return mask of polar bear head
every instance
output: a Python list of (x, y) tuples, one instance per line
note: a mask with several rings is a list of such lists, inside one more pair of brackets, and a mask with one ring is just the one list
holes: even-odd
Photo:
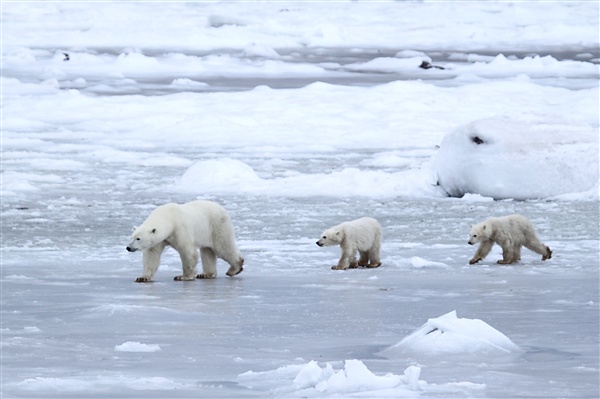
[(468, 244), (473, 245), (479, 242), (488, 240), (490, 236), (492, 230), (490, 224), (486, 221), (470, 226), (470, 236)]
[(331, 228), (324, 231), (321, 235), (319, 239), (316, 243), (319, 246), (329, 246), (338, 245), (342, 242), (344, 234), (342, 230), (338, 228)]
[(152, 247), (159, 243), (163, 239), (160, 239), (155, 227), (150, 228), (143, 225), (135, 229), (130, 239), (130, 243), (126, 247), (127, 251), (132, 252), (139, 250), (144, 250)]

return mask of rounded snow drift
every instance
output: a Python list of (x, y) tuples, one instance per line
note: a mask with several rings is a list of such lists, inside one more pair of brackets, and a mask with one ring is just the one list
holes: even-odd
[(589, 126), (551, 117), (535, 115), (525, 115), (517, 118), (497, 117), (479, 120), (460, 127), (444, 137), (435, 159), (435, 168), (438, 178), (438, 183), (450, 197), (461, 197), (467, 194), (478, 194), (496, 199), (532, 199), (545, 198), (591, 190), (598, 182), (598, 132)]

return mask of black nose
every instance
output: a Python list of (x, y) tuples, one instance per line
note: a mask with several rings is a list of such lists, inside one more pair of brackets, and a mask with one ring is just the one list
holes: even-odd
[(318, 242), (316, 242), (317, 245), (321, 247), (322, 246), (324, 245)]
[(126, 247), (126, 250), (130, 252), (132, 252), (132, 249), (130, 247)]
[(469, 241), (468, 243), (469, 245), (473, 245), (473, 243)]

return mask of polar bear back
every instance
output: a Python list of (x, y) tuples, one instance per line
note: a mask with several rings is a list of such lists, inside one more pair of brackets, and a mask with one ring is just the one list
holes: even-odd
[(352, 240), (353, 246), (359, 250), (364, 251), (369, 250), (374, 244), (381, 241), (382, 232), (380, 224), (374, 218), (368, 217), (363, 217), (358, 219), (342, 223), (337, 228), (344, 232), (344, 236), (346, 240)]
[(231, 220), (226, 210), (220, 205), (214, 202), (202, 200), (198, 200), (179, 205), (181, 222), (187, 225), (194, 237), (197, 246), (202, 246), (213, 247), (215, 243), (224, 241), (228, 243), (234, 241), (234, 232)]
[(492, 218), (483, 223), (489, 223), (492, 228), (491, 232), (494, 237), (490, 237), (502, 240), (503, 239), (509, 239), (515, 243), (515, 244), (522, 245), (529, 242), (532, 238), (537, 236), (534, 228), (532, 224), (524, 215), (517, 214), (507, 216)]

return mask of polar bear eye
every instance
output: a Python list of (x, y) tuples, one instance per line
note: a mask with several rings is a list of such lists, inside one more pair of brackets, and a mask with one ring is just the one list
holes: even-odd
[(328, 237), (324, 236), (321, 238), (325, 239)]
[(472, 236), (475, 238), (478, 236), (476, 234)]
[(135, 239), (138, 241), (140, 241), (142, 239), (138, 237), (138, 238)]

